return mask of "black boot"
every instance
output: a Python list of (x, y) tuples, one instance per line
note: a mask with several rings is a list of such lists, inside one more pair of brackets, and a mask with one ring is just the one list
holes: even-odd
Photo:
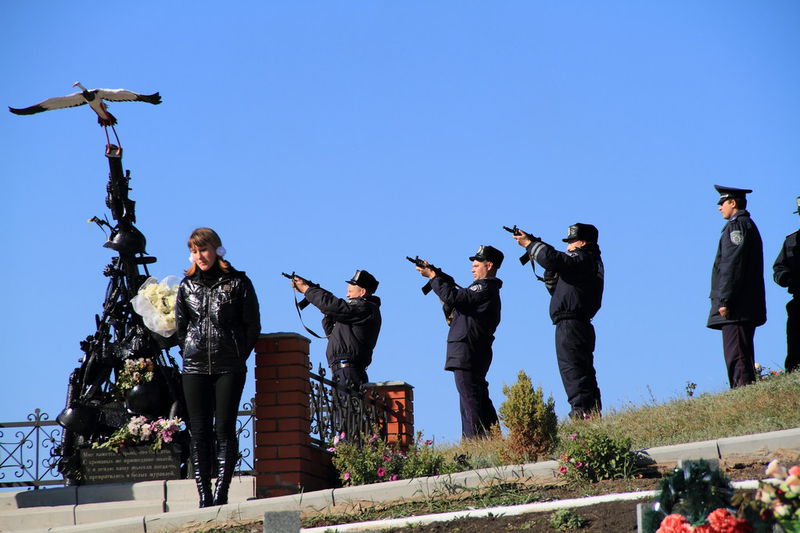
[(238, 444), (236, 438), (231, 442), (222, 440), (218, 441), (218, 450), (217, 454), (218, 468), (218, 475), (215, 487), (213, 505), (223, 505), (228, 503), (228, 492), (232, 477), (238, 458)]
[(213, 504), (212, 500), (211, 485), (212, 453), (206, 442), (198, 443), (192, 442), (191, 447), (191, 458), (194, 472), (194, 476), (196, 483), (199, 496), (199, 508), (209, 507)]

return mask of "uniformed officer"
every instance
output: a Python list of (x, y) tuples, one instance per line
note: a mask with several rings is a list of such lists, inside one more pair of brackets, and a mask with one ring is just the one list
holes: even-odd
[(599, 415), (602, 408), (601, 396), (593, 363), (596, 338), (595, 331), (591, 321), (601, 306), (604, 283), (604, 268), (598, 243), (598, 229), (590, 224), (577, 223), (569, 226), (567, 238), (562, 239), (567, 245), (567, 252), (561, 252), (538, 238), (521, 231), (513, 235), (518, 244), (526, 248), (535, 274), (535, 261), (545, 268), (543, 280), (551, 297), (549, 309), (551, 319), (556, 327), (555, 338), (557, 359), (560, 373), (571, 409), (569, 417), (583, 419), (595, 414)]
[(302, 279), (295, 277), (292, 282), (297, 291), (304, 294), (306, 299), (323, 313), (322, 327), (329, 338), (326, 353), (327, 362), (333, 373), (334, 380), (352, 387), (358, 388), (368, 381), (367, 368), (370, 364), (381, 327), (380, 299), (373, 294), (377, 289), (379, 282), (367, 270), (357, 270), (352, 278), (347, 281), (346, 299), (338, 298), (328, 291), (318, 286), (310, 286)]
[(492, 346), (495, 331), (501, 319), (501, 302), (499, 292), (503, 282), (495, 276), (504, 258), (503, 253), (491, 246), (480, 246), (474, 256), (470, 257), (474, 282), (466, 288), (459, 288), (449, 276), (439, 276), (434, 270), (424, 267), (416, 267), (422, 276), (429, 279), (433, 290), (439, 297), (451, 322), (448, 335), (445, 370), (453, 371), (456, 388), (459, 394), (463, 438), (482, 437), (498, 420), (496, 410), (490, 398), (486, 378), (493, 357)]
[(714, 185), (720, 195), (718, 209), (727, 223), (723, 228), (713, 266), (711, 284), (711, 309), (706, 327), (722, 330), (724, 355), (731, 389), (755, 382), (755, 360), (753, 339), (756, 327), (766, 323), (766, 309), (763, 273), (763, 248), (760, 234), (746, 207), (746, 195), (753, 190)]
[[(782, 248), (773, 266), (774, 276), (774, 281), (779, 285), (787, 288), (793, 298), (786, 304), (787, 314), (787, 355), (784, 367), (786, 372), (796, 370), (800, 365), (800, 247), (798, 243), (798, 236), (800, 232), (796, 231), (786, 237)], [(800, 214), (800, 196), (796, 199), (798, 209), (793, 213)]]

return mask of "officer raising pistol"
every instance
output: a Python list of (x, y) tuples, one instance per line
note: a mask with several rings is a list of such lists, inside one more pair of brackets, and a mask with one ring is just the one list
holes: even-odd
[(380, 310), (381, 301), (374, 293), (380, 283), (367, 270), (357, 270), (352, 278), (347, 283), (346, 299), (338, 298), (328, 291), (318, 286), (311, 286), (298, 276), (292, 279), (292, 285), (298, 292), (303, 293), (307, 301), (319, 309), (324, 315), (322, 323), (325, 334), (329, 336), (326, 352), (327, 362), (333, 373), (334, 380), (348, 387), (359, 388), (368, 381), (367, 368), (372, 361), (373, 351), (378, 338), (382, 322)]
[(483, 437), (498, 421), (496, 410), (490, 398), (486, 378), (493, 357), (492, 348), (495, 332), (501, 317), (501, 303), (499, 291), (503, 282), (495, 276), (504, 258), (503, 253), (491, 246), (480, 246), (476, 254), (468, 259), (472, 262), (471, 272), (475, 281), (466, 288), (459, 288), (450, 276), (440, 275), (426, 264), (415, 267), (422, 276), (429, 279), (432, 289), (441, 300), (447, 316), (451, 317), (447, 343), (445, 370), (452, 371), (459, 396), (463, 438)]
[[(800, 231), (796, 231), (787, 236), (773, 266), (773, 274), (774, 280), (779, 286), (787, 288), (793, 298), (786, 304), (787, 316), (786, 332), (787, 338), (787, 354), (784, 367), (786, 372), (794, 371), (800, 367), (800, 247), (798, 243)], [(797, 209), (793, 214), (800, 214), (800, 197), (796, 197)]]
[(713, 185), (720, 195), (717, 205), (722, 217), (728, 221), (722, 230), (712, 270), (711, 289), (711, 307), (707, 324), (708, 328), (721, 330), (722, 334), (724, 355), (731, 389), (755, 382), (755, 371), (754, 338), (755, 328), (766, 322), (766, 308), (763, 272), (763, 248), (760, 233), (746, 208), (747, 202), (746, 195), (753, 190)]
[(604, 283), (604, 268), (598, 243), (598, 230), (594, 225), (577, 223), (568, 227), (568, 236), (562, 240), (567, 243), (567, 252), (558, 251), (538, 238), (519, 230), (514, 233), (513, 237), (519, 245), (525, 248), (535, 272), (535, 262), (539, 263), (545, 270), (543, 280), (551, 297), (549, 309), (551, 319), (556, 326), (555, 341), (559, 370), (571, 409), (569, 417), (582, 419), (601, 414), (602, 404), (593, 361), (596, 337), (591, 321), (601, 306)]

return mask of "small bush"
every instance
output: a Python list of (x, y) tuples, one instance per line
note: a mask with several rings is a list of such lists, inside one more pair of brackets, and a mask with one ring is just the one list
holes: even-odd
[(421, 433), (417, 433), (417, 439), (407, 450), (388, 444), (375, 433), (362, 444), (348, 441), (345, 434), (338, 435), (328, 450), (334, 453), (332, 460), (344, 485), (358, 485), (451, 473), (466, 469), (454, 461), (449, 461), (440, 453), (434, 449), (432, 441), (422, 439)]
[(498, 412), (500, 418), (509, 431), (507, 442), (507, 450), (504, 459), (512, 461), (535, 461), (538, 457), (547, 453), (555, 447), (557, 435), (557, 419), (554, 402), (551, 395), (545, 403), (541, 387), (534, 390), (531, 380), (524, 371), (520, 371), (517, 382), (510, 387), (504, 386), (503, 391), (507, 399), (502, 404)]
[(574, 433), (564, 440), (559, 458), (559, 472), (569, 480), (575, 482), (595, 482), (606, 479), (625, 479), (633, 477), (638, 472), (637, 459), (637, 454), (631, 450), (631, 440), (626, 437), (613, 437), (598, 429), (586, 431), (582, 434)]
[(554, 529), (560, 531), (571, 531), (580, 529), (584, 527), (588, 524), (588, 521), (584, 518), (570, 509), (560, 509), (552, 514), (549, 522), (549, 526)]

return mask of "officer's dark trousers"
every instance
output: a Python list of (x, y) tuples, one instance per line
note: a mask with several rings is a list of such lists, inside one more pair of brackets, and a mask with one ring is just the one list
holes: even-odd
[(498, 422), (496, 410), (489, 396), (488, 383), (485, 378), (489, 368), (485, 370), (479, 369), (466, 370), (458, 369), (452, 370), (459, 395), (463, 438), (473, 438), (485, 435), (494, 424)]
[(729, 324), (721, 327), (722, 334), (724, 355), (729, 379), (730, 387), (734, 388), (755, 382), (755, 370), (754, 341), (755, 325), (744, 323), (742, 324)]
[(796, 295), (793, 299), (788, 302), (786, 306), (787, 312), (787, 324), (786, 328), (787, 336), (787, 355), (785, 363), (785, 371), (788, 372), (800, 369), (800, 295)]
[(589, 320), (569, 319), (563, 319), (556, 323), (555, 343), (559, 370), (568, 400), (572, 409), (571, 416), (579, 416), (595, 411), (600, 411), (602, 407), (600, 390), (597, 383), (595, 370), (593, 364), (593, 355), (596, 340), (594, 327)]
[(343, 368), (335, 368), (333, 371), (333, 380), (348, 387), (359, 389), (364, 384), (368, 382), (368, 376), (365, 370), (354, 366)]

